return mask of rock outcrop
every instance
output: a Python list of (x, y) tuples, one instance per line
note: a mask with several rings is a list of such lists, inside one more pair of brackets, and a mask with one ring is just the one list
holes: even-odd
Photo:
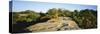
[(60, 17), (57, 19), (51, 19), (46, 22), (40, 23), (27, 27), (26, 29), (33, 32), (40, 32), (53, 31), (58, 31), (71, 30), (75, 30), (80, 29), (76, 23), (77, 22), (73, 21), (70, 17)]

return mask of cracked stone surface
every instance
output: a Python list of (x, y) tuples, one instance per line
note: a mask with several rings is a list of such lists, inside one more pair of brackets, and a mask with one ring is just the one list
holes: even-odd
[(82, 29), (80, 28), (79, 27), (76, 23), (76, 22), (71, 19), (70, 17), (60, 17), (57, 19), (51, 19), (45, 22), (36, 24), (28, 27), (26, 29), (30, 30), (28, 31), (37, 32), (41, 32), (54, 31), (62, 31), (69, 30), (73, 30)]

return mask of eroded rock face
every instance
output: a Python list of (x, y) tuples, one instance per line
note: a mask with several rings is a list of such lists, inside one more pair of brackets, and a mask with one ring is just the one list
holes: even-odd
[(75, 20), (74, 22), (70, 17), (60, 17), (57, 19), (51, 19), (46, 22), (42, 23), (40, 23), (30, 26), (25, 29), (29, 29), (27, 30), (34, 32), (39, 32), (52, 31), (58, 31), (71, 30), (75, 30), (80, 29), (76, 23), (75, 24)]

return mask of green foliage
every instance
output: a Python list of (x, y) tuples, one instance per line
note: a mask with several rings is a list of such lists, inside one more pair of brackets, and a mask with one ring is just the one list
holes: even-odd
[(58, 10), (55, 8), (51, 9), (49, 9), (47, 13), (50, 18), (57, 18), (58, 16)]
[(58, 9), (56, 8), (51, 8), (53, 9), (49, 9), (47, 13), (47, 17), (48, 16), (51, 18), (57, 18), (61, 16), (65, 16), (65, 13), (68, 13), (63, 10), (59, 8)]
[(72, 16), (72, 12), (68, 10), (63, 10), (63, 15), (67, 17), (71, 17)]
[(79, 13), (76, 9), (74, 12), (72, 17), (78, 24), (81, 28), (86, 28), (84, 29), (91, 28), (96, 28), (97, 26), (97, 15), (96, 17), (97, 11), (86, 9), (84, 10), (80, 10), (80, 11)]
[(46, 21), (47, 19), (52, 18), (65, 17), (71, 17), (75, 22), (76, 20), (76, 22), (79, 26), (80, 27), (85, 29), (90, 28), (97, 28), (97, 11), (96, 10), (92, 10), (86, 9), (78, 11), (78, 10), (71, 11), (64, 9), (57, 8), (53, 8), (51, 9), (50, 9), (46, 12), (48, 13), (41, 13), (43, 12), (37, 13), (38, 12), (28, 10), (19, 12), (13, 12), (13, 23), (20, 22), (30, 22), (35, 21), (36, 22), (40, 20), (38, 19), (42, 19)]
[(40, 14), (37, 13), (33, 11), (27, 10), (25, 11), (13, 13), (13, 21), (16, 22), (25, 22), (23, 21), (27, 22), (36, 21), (37, 18), (40, 17)]

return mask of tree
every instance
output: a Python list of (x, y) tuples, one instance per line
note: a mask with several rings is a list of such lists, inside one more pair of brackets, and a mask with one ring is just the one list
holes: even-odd
[(96, 13), (97, 15), (96, 11), (87, 9), (83, 10), (80, 10), (79, 12), (75, 10), (74, 13), (73, 17), (72, 17), (77, 23), (81, 28), (86, 28), (84, 29), (91, 28), (96, 28), (97, 26), (96, 27), (97, 23), (97, 18)]
[(49, 9), (47, 13), (50, 18), (58, 18), (59, 13), (57, 9), (55, 8), (51, 9)]

